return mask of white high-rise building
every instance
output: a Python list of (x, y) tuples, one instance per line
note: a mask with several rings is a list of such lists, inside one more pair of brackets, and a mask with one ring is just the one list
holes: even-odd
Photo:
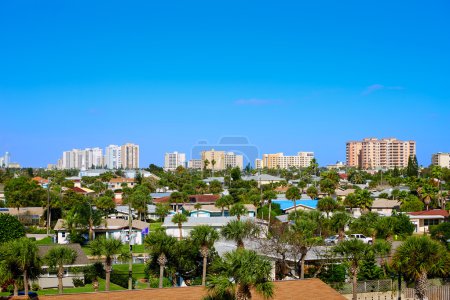
[(110, 145), (105, 148), (104, 166), (109, 169), (117, 169), (121, 168), (122, 164), (121, 157), (121, 147), (117, 145)]
[(314, 160), (314, 152), (298, 152), (297, 155), (286, 156), (282, 153), (268, 154), (263, 154), (262, 160), (255, 160), (255, 167), (259, 169), (263, 168), (276, 169), (278, 168), (283, 169), (287, 169), (290, 167), (304, 168), (309, 166), (313, 158)]
[(61, 169), (77, 169), (84, 170), (89, 169), (93, 167), (95, 168), (103, 166), (103, 153), (101, 148), (95, 147), (97, 148), (87, 148), (83, 150), (79, 149), (73, 149), (69, 151), (64, 151), (62, 158), (61, 163), (57, 163)]
[(176, 170), (178, 166), (186, 167), (186, 155), (185, 153), (181, 153), (174, 151), (176, 152), (171, 152), (165, 153), (164, 168), (167, 171), (171, 171)]

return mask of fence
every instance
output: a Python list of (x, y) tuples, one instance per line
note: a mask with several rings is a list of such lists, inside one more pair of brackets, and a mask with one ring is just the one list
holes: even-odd
[[(396, 280), (386, 279), (388, 280), (378, 280), (362, 282), (357, 282), (357, 291), (359, 300), (397, 300), (397, 294), (398, 288)], [(426, 293), (428, 300), (445, 300), (450, 299), (450, 286), (446, 280), (430, 280)], [(334, 283), (329, 285), (331, 286), (346, 297), (346, 298), (351, 299), (352, 290), (352, 283)], [(414, 288), (407, 288), (405, 282), (402, 282), (402, 295), (401, 299), (406, 300), (417, 300)]]

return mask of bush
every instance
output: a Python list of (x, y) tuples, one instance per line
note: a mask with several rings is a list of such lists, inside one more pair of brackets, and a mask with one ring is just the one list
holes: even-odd
[(33, 282), (31, 286), (31, 290), (33, 291), (37, 291), (40, 290), (40, 287), (38, 283), (37, 282)]
[[(111, 272), (111, 276), (110, 280), (111, 282), (124, 288), (128, 288), (128, 274), (113, 272), (115, 271)], [(136, 278), (133, 277), (132, 280), (133, 284), (133, 289), (135, 288)]]
[(20, 238), (25, 236), (25, 229), (24, 227), (17, 218), (8, 214), (5, 214), (1, 213), (0, 216), (0, 244), (8, 241)]
[[(150, 278), (150, 287), (153, 288), (158, 288), (159, 286), (159, 278), (155, 278), (154, 277)], [(167, 278), (164, 277), (163, 280), (163, 287), (172, 287), (172, 285), (171, 281)]]
[(94, 263), (94, 264), (87, 266), (83, 269), (84, 279), (85, 284), (90, 284), (94, 280), (97, 278), (105, 278), (105, 271), (103, 267), (103, 264), (99, 262)]
[(81, 278), (73, 278), (72, 280), (75, 287), (84, 287), (85, 285), (85, 283), (83, 279)]

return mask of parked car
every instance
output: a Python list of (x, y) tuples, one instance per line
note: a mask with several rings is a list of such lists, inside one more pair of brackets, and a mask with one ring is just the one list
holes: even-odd
[[(29, 299), (36, 300), (34, 299), (39, 299), (37, 293), (33, 291), (29, 291), (28, 294)], [(23, 291), (18, 291), (18, 296), (24, 296), (25, 294), (25, 292)], [(11, 293), (10, 296), (13, 296), (13, 293)]]
[[(334, 245), (338, 243), (339, 241), (339, 235), (332, 235), (334, 236), (330, 236), (324, 239), (325, 244), (331, 245), (332, 244)], [(349, 237), (345, 235), (344, 238), (344, 240), (347, 240), (348, 238)]]
[(371, 244), (373, 243), (373, 239), (370, 237), (366, 237), (365, 235), (361, 234), (352, 234), (351, 233), (350, 238), (358, 239), (362, 241), (367, 244)]

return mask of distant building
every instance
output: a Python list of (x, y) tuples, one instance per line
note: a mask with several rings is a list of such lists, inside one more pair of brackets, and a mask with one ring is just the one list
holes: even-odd
[[(214, 169), (215, 170), (224, 170), (228, 167), (234, 168), (237, 167), (243, 170), (243, 156), (236, 154), (232, 152), (218, 151), (213, 149), (201, 152), (201, 156), (202, 168), (206, 167), (206, 169), (210, 170)], [(204, 161), (208, 161), (209, 162), (206, 166)], [(214, 166), (213, 164), (214, 161)]]
[(186, 155), (185, 153), (173, 152), (167, 152), (169, 153), (165, 153), (164, 165), (164, 169), (167, 171), (171, 171), (176, 170), (179, 166), (186, 167)]
[(334, 164), (328, 165), (325, 167), (329, 170), (338, 169), (340, 169), (345, 167), (345, 164), (342, 162), (339, 161)]
[(4, 156), (0, 157), (0, 168), (2, 167), (7, 168), (11, 166), (9, 166), (10, 164), (10, 156), (9, 152), (6, 152)]
[(105, 148), (104, 165), (104, 167), (110, 169), (118, 169), (122, 167), (121, 154), (121, 147), (117, 145), (110, 145)]
[(121, 146), (121, 154), (122, 168), (131, 169), (135, 169), (139, 168), (139, 146), (134, 144), (128, 143), (126, 144)]
[(101, 148), (96, 147), (94, 148), (87, 148), (83, 150), (79, 149), (75, 149), (68, 151), (63, 151), (62, 164), (62, 169), (89, 169), (93, 167), (102, 167), (103, 163), (103, 157)]
[(351, 141), (346, 143), (346, 152), (347, 166), (365, 169), (374, 169), (385, 168), (390, 169), (396, 167), (403, 168), (407, 166), (409, 158), (416, 155), (416, 141), (402, 141), (395, 138), (386, 138), (382, 139), (372, 138), (366, 138), (361, 141)]
[(309, 166), (313, 158), (314, 160), (314, 152), (298, 152), (297, 155), (287, 156), (282, 153), (268, 154), (263, 154), (262, 160), (257, 159), (255, 162), (255, 167), (258, 169), (264, 168), (275, 169), (288, 169), (289, 167), (304, 168)]
[(200, 159), (193, 159), (189, 160), (188, 164), (188, 168), (191, 169), (202, 169), (202, 160)]
[(444, 153), (440, 152), (432, 155), (432, 165), (448, 168), (450, 168), (450, 153)]

